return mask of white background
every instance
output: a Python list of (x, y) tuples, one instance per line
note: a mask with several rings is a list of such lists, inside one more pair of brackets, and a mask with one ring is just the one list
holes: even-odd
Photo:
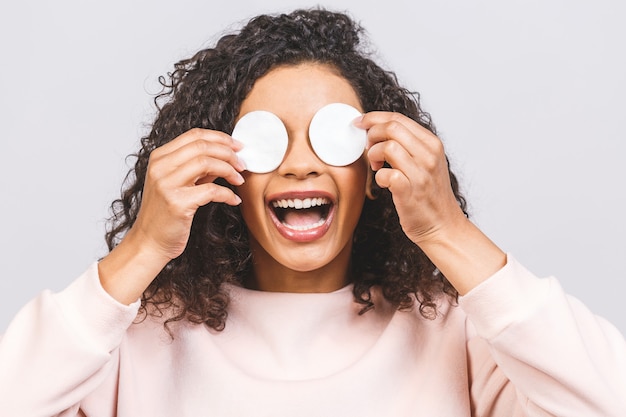
[[(626, 334), (626, 309), (622, 300), (623, 281), (626, 277), (625, 163), (626, 147), (626, 9), (622, 1), (535, 0), (519, 1), (393, 1), (334, 0), (325, 4), (332, 9), (347, 10), (365, 26), (380, 63), (397, 72), (402, 84), (421, 93), (424, 106), (434, 119), (470, 201), (473, 218), (484, 231), (538, 275), (557, 275), (567, 291), (584, 301), (593, 311), (611, 320)], [(143, 0), (137, 1), (36, 0), (0, 6), (0, 190), (2, 194), (0, 224), (0, 334), (20, 307), (45, 288), (59, 291), (106, 251), (102, 236), (110, 202), (117, 197), (127, 166), (124, 157), (135, 150), (153, 116), (152, 95), (158, 91), (157, 77), (172, 70), (174, 62), (212, 43), (225, 31), (259, 12), (282, 11), (314, 5), (306, 2), (274, 1), (271, 6), (258, 6), (259, 1), (216, 2)]]

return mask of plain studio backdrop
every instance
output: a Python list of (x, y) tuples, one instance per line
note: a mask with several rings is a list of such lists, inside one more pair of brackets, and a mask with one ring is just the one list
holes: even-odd
[[(626, 332), (626, 310), (622, 297), (626, 272), (626, 220), (624, 215), (626, 168), (626, 8), (623, 1), (531, 0), (378, 1), (335, 0), (320, 4), (334, 10), (347, 11), (364, 25), (379, 63), (396, 72), (402, 85), (420, 93), (425, 110), (431, 113), (468, 198), (473, 220), (498, 244), (539, 276), (555, 275), (568, 292)], [(61, 290), (93, 262), (107, 253), (103, 240), (109, 204), (117, 196), (128, 167), (124, 157), (135, 151), (153, 116), (152, 98), (159, 90), (157, 78), (173, 69), (173, 63), (208, 45), (255, 14), (317, 5), (306, 2), (275, 1), (265, 5), (257, 0), (231, 2), (142, 0), (134, 1), (35, 0), (28, 2), (3, 2), (0, 13), (0, 119), (1, 123), (0, 188), (2, 194), (0, 240), (0, 334), (22, 305), (44, 289)]]

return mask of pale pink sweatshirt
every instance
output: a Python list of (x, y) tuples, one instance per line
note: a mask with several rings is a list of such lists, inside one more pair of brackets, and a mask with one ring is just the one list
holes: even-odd
[(460, 306), (451, 305), (442, 299), (438, 318), (427, 321), (416, 311), (397, 311), (375, 293), (376, 309), (358, 316), (360, 306), (354, 303), (350, 286), (329, 294), (266, 293), (229, 286), (232, 299), (225, 331), (215, 332), (202, 325), (179, 322), (173, 325), (174, 340), (164, 331), (161, 320), (152, 318), (133, 324), (139, 304), (124, 306), (113, 299), (101, 288), (95, 264), (64, 291), (57, 293), (45, 292), (25, 307), (16, 317), (0, 342), (0, 417), (58, 416), (120, 417), (159, 416), (429, 416), (579, 416), (626, 417), (626, 343), (620, 332), (606, 321), (591, 314), (579, 301), (565, 295), (555, 278), (537, 279), (510, 257), (507, 266), (460, 300)]

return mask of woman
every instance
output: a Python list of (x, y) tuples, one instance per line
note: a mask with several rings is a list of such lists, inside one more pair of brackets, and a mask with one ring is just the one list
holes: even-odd
[[(492, 242), (465, 216), (465, 203), (430, 119), (411, 94), (358, 49), (360, 29), (344, 14), (310, 10), (252, 19), (239, 33), (222, 37), (217, 45), (179, 63), (159, 99), (162, 104), (150, 134), (143, 140), (126, 192), (113, 205), (115, 213), (107, 240), (112, 251), (62, 292), (42, 294), (19, 313), (0, 343), (0, 411), (9, 415), (295, 415), (390, 415), (399, 416), (516, 415), (619, 416), (626, 412), (626, 344), (617, 330), (564, 293), (555, 279), (537, 279)], [(339, 102), (363, 114), (350, 123), (366, 135), (366, 149), (356, 161), (340, 166), (329, 164), (313, 149), (310, 129), (321, 108)], [(230, 136), (237, 122), (254, 111), (275, 114), (287, 133), (288, 146), (277, 168), (266, 173), (250, 172), (240, 156), (246, 145)]]

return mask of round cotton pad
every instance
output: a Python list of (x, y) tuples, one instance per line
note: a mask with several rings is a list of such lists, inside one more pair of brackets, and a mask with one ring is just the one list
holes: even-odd
[(323, 107), (316, 112), (310, 124), (309, 131), (310, 142), (313, 149), (319, 158), (327, 164), (335, 166), (345, 166), (354, 162), (362, 155), (366, 145), (367, 137), (366, 131), (355, 127), (352, 122), (363, 113), (349, 105), (342, 103), (333, 103)]
[(239, 157), (245, 164), (248, 171), (256, 173), (265, 173), (273, 171), (279, 166), (283, 159), (288, 146), (288, 135), (285, 127), (281, 120), (271, 112), (265, 111), (254, 111), (244, 115), (236, 124), (231, 135), (235, 139), (243, 143), (244, 147), (237, 153)]

